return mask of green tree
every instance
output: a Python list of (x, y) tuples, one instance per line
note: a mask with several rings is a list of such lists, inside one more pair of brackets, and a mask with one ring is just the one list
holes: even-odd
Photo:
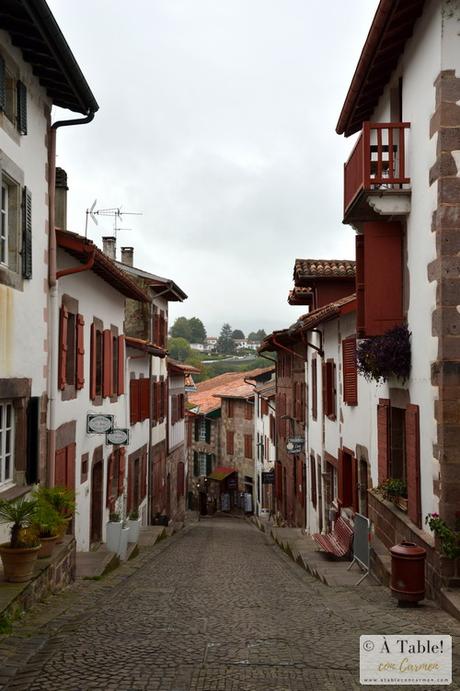
[(256, 332), (250, 332), (248, 336), (248, 340), (261, 342), (266, 336), (266, 334), (265, 330), (261, 329)]
[(243, 331), (238, 329), (235, 329), (232, 333), (232, 339), (244, 339), (245, 337)]
[(186, 339), (190, 344), (191, 340), (191, 332), (188, 318), (182, 317), (178, 317), (175, 321), (170, 330), (170, 334), (171, 338), (181, 338)]
[(191, 355), (191, 350), (189, 342), (184, 338), (178, 337), (168, 339), (168, 350), (171, 357), (179, 361), (183, 362)]
[(200, 319), (196, 317), (192, 317), (188, 322), (190, 333), (192, 343), (204, 343), (207, 335), (206, 330), (203, 323)]
[(227, 323), (222, 326), (221, 332), (216, 345), (216, 349), (218, 353), (225, 354), (234, 354), (236, 351), (235, 343), (232, 339), (232, 327)]

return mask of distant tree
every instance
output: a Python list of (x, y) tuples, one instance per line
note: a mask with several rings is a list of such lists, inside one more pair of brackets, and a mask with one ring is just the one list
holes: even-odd
[(243, 331), (239, 330), (240, 329), (235, 329), (232, 333), (232, 339), (244, 339), (245, 337)]
[(218, 353), (225, 354), (234, 354), (236, 350), (235, 344), (232, 338), (232, 327), (227, 323), (222, 326), (221, 332), (216, 345), (216, 349)]
[(170, 334), (171, 338), (182, 338), (186, 339), (190, 344), (191, 340), (191, 332), (188, 318), (182, 317), (178, 317), (175, 321), (170, 330)]
[(256, 332), (251, 332), (248, 336), (248, 340), (261, 342), (266, 336), (266, 334), (265, 330), (261, 329)]
[(202, 321), (198, 317), (194, 317), (188, 320), (191, 339), (191, 343), (204, 343), (206, 339), (207, 333)]
[(168, 351), (172, 358), (184, 362), (191, 354), (191, 350), (189, 342), (184, 338), (178, 337), (168, 339)]

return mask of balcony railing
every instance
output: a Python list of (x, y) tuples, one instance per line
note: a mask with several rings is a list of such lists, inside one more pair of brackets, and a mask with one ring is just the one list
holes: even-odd
[(349, 158), (344, 167), (344, 209), (345, 215), (362, 191), (381, 190), (393, 191), (407, 189), (411, 179), (406, 176), (405, 163), (406, 135), (411, 123), (375, 123), (365, 122), (360, 136)]

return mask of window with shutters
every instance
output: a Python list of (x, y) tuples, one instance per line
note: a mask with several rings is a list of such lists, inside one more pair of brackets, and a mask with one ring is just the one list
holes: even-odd
[(357, 375), (356, 348), (356, 338), (355, 336), (342, 340), (342, 357), (343, 379), (343, 399), (346, 404), (350, 406), (356, 406), (358, 402)]
[(14, 468), (15, 424), (15, 419), (13, 403), (8, 401), (2, 401), (0, 404), (0, 486), (7, 484), (13, 481)]
[(103, 334), (102, 330), (96, 329), (95, 337), (96, 341), (95, 350), (95, 372), (96, 392), (96, 396), (102, 397), (103, 389), (103, 368), (104, 364), (103, 353)]
[(313, 420), (317, 420), (317, 402), (318, 398), (317, 393), (317, 359), (318, 358), (314, 357), (311, 362), (311, 404), (312, 416)]
[(204, 417), (200, 417), (196, 422), (198, 425), (198, 441), (205, 442), (206, 442), (206, 420)]
[(0, 56), (0, 126), (13, 138), (17, 141), (17, 134), (27, 134), (27, 90), (24, 84), (19, 78), (19, 69), (11, 58), (4, 54)]
[(322, 380), (323, 402), (323, 414), (330, 419), (335, 420), (336, 414), (336, 367), (333, 359), (330, 359), (322, 364)]
[(118, 384), (119, 362), (119, 340), (117, 335), (112, 332), (112, 395), (115, 396), (118, 394)]
[(273, 444), (275, 443), (275, 433), (276, 435), (275, 419), (274, 415), (270, 414), (270, 439)]
[(248, 420), (252, 420), (253, 418), (254, 405), (248, 401), (245, 404), (245, 419)]
[[(24, 188), (24, 205), (21, 199), (21, 189), (19, 184), (3, 172), (1, 176), (0, 219), (0, 266), (19, 275), (21, 271), (21, 257), (22, 251), (21, 230), (21, 213), (24, 226), (28, 220), (32, 220), (27, 215), (27, 207), (25, 203), (26, 198), (31, 208), (31, 201), (30, 192)], [(23, 271), (23, 277), (31, 278), (31, 267), (27, 266), (28, 272)], [(24, 254), (24, 262), (32, 257), (27, 254)], [(13, 283), (14, 288), (20, 286)], [(29, 224), (26, 229), (29, 230)]]
[(227, 417), (232, 418), (234, 415), (235, 402), (233, 400), (229, 399), (227, 401)]
[(54, 480), (55, 486), (64, 486), (70, 489), (75, 489), (76, 478), (75, 475), (76, 451), (76, 443), (71, 443), (65, 447), (56, 451), (55, 458)]
[(234, 431), (228, 430), (227, 429), (226, 438), (226, 452), (229, 456), (234, 454)]
[(316, 508), (317, 504), (317, 498), (316, 475), (316, 467), (315, 458), (312, 454), (310, 457), (310, 477), (311, 501), (314, 508)]
[(207, 474), (207, 454), (202, 452), (198, 453), (198, 475), (201, 476), (206, 476)]
[(269, 413), (269, 409), (268, 400), (263, 398), (261, 398), (261, 412), (262, 416), (270, 414)]
[(82, 389), (84, 385), (84, 317), (78, 313), (78, 301), (65, 294), (62, 298), (62, 304), (60, 309), (59, 326), (58, 384), (58, 388), (62, 391), (62, 400), (69, 400), (75, 398), (78, 390)]
[(253, 436), (250, 434), (245, 434), (244, 437), (244, 452), (245, 458), (251, 459), (253, 456)]

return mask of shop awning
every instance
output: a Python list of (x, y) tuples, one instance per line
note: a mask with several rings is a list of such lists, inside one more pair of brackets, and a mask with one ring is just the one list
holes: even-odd
[(222, 481), (228, 476), (235, 472), (235, 468), (231, 467), (217, 467), (207, 478), (211, 480)]

